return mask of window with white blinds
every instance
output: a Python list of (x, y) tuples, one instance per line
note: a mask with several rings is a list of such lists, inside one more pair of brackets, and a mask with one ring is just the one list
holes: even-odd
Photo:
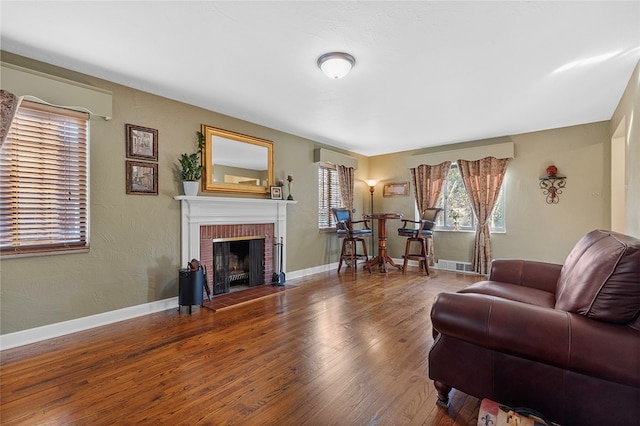
[(19, 108), (7, 138), (0, 152), (0, 252), (4, 255), (41, 254), (89, 248), (88, 228), (88, 114), (80, 112), (24, 101)]
[(335, 229), (336, 225), (334, 216), (331, 209), (340, 207), (340, 193), (338, 183), (338, 175), (335, 165), (324, 163), (320, 163), (318, 170), (318, 191), (319, 195), (318, 222), (319, 229)]

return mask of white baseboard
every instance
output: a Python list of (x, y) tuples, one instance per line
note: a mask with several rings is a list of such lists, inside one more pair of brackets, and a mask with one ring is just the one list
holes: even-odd
[(336, 261), (335, 263), (323, 265), (306, 269), (296, 271), (288, 272), (286, 274), (286, 280), (292, 279), (296, 279), (319, 273), (325, 272), (338, 269), (337, 268), (338, 263)]
[[(178, 297), (171, 298), (93, 315), (16, 332), (0, 335), (0, 351), (17, 347), (101, 326), (107, 325), (117, 322), (170, 309), (178, 309)], [(327, 271), (337, 270), (338, 262), (286, 273), (286, 280), (292, 280)]]
[[(89, 329), (170, 309), (178, 309), (178, 296), (171, 298), (129, 307), (71, 320), (6, 334), (0, 336), (0, 351), (17, 347)], [(337, 262), (330, 264), (286, 273), (286, 279), (291, 280), (322, 272), (337, 269)]]
[(133, 306), (67, 321), (47, 325), (17, 332), (0, 335), (0, 350), (9, 349), (89, 329), (110, 324), (121, 321), (170, 309), (177, 309), (178, 305), (178, 297), (171, 298), (139, 305)]

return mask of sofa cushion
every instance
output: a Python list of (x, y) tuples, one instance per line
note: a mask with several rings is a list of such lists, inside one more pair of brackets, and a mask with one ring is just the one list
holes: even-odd
[(558, 282), (555, 308), (561, 310), (583, 315), (593, 319), (614, 323), (628, 323), (636, 319), (640, 311), (640, 240), (632, 237), (610, 231), (595, 230), (584, 236), (570, 252), (562, 268)]

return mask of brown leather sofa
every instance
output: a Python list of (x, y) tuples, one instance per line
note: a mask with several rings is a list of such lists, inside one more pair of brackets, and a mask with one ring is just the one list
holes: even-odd
[(476, 283), (456, 293), (442, 293), (437, 296), (431, 311), (434, 342), (429, 354), (429, 377), (434, 380), (440, 405), (448, 405), (448, 395), (452, 387), (478, 398), (488, 398), (506, 405), (534, 409), (545, 415), (549, 420), (565, 425), (640, 425), (640, 239), (609, 231), (595, 230), (584, 236), (571, 251), (563, 265), (521, 260), (493, 260), (488, 280)]

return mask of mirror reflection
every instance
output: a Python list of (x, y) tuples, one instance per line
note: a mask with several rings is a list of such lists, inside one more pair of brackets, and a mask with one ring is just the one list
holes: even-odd
[(214, 166), (214, 182), (235, 183), (243, 185), (259, 185), (266, 186), (268, 179), (268, 152), (266, 147), (243, 143), (218, 136), (213, 136), (212, 143), (212, 162)]
[(270, 185), (273, 181), (273, 151), (272, 142), (262, 139), (209, 126), (203, 125), (202, 130), (205, 140), (203, 151), (204, 169), (204, 177), (203, 190), (215, 192), (258, 193), (268, 193)]

